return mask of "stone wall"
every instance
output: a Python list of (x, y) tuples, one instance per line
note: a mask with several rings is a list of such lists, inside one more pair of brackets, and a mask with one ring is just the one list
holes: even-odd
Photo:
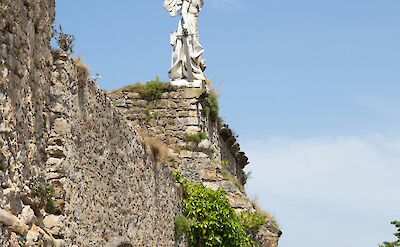
[(146, 149), (142, 139), (123, 116), (115, 110), (105, 93), (97, 88), (94, 82), (78, 77), (77, 68), (66, 53), (60, 51), (50, 52), (50, 26), (54, 18), (54, 1), (48, 0), (1, 1), (0, 36), (1, 53), (0, 60), (0, 239), (0, 246), (116, 246), (123, 243), (133, 246), (174, 246), (174, 218), (179, 209), (179, 198), (169, 170), (164, 165), (154, 162), (153, 155)]
[[(0, 208), (13, 215), (18, 216), (25, 224), (32, 224), (32, 209), (21, 201), (31, 192), (28, 185), (33, 177), (37, 177), (44, 167), (47, 156), (45, 151), (47, 135), (44, 128), (46, 105), (49, 100), (52, 59), (50, 51), (50, 26), (54, 18), (54, 1), (24, 1), (4, 0), (0, 2), (2, 7), (0, 11), (0, 151)], [(0, 225), (0, 246), (17, 246), (20, 236), (3, 225)], [(10, 216), (0, 215), (0, 218), (13, 218)]]
[[(127, 118), (134, 127), (163, 142), (170, 148), (169, 152), (170, 162), (172, 166), (181, 170), (184, 177), (200, 182), (213, 189), (222, 188), (226, 191), (232, 207), (239, 213), (243, 211), (253, 211), (254, 207), (244, 191), (244, 186), (247, 176), (243, 170), (248, 163), (246, 155), (241, 150), (234, 132), (220, 119), (213, 120), (205, 115), (202, 110), (209, 94), (206, 90), (193, 88), (176, 88), (169, 92), (164, 92), (159, 99), (150, 99), (135, 86), (128, 86), (109, 94), (115, 105)], [(267, 221), (256, 235), (262, 247), (276, 247), (281, 233), (279, 228), (274, 221)], [(199, 143), (194, 143), (189, 140), (188, 134), (205, 133), (208, 137)]]
[(60, 211), (65, 213), (60, 218), (66, 222), (65, 231), (61, 234), (56, 231), (52, 235), (61, 235), (77, 246), (102, 246), (111, 239), (123, 237), (135, 246), (174, 246), (174, 219), (179, 210), (179, 199), (170, 170), (162, 164), (154, 162), (153, 154), (146, 149), (142, 139), (123, 116), (114, 109), (110, 100), (103, 91), (98, 89), (93, 81), (80, 80), (70, 58), (64, 52), (56, 52), (51, 92), (52, 99), (50, 107), (51, 111), (49, 121), (51, 137), (47, 149), (49, 156), (47, 173), (54, 185), (60, 184), (59, 194), (56, 198), (62, 200)]

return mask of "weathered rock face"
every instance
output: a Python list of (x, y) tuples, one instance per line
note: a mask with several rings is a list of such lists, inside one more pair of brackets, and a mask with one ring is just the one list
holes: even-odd
[(116, 112), (107, 96), (92, 83), (78, 78), (76, 69), (68, 55), (61, 51), (50, 53), (50, 26), (54, 18), (54, 1), (44, 0), (22, 1), (1, 1), (7, 7), (2, 9), (0, 23), (1, 34), (0, 39), (1, 50), (0, 60), (0, 246), (18, 246), (22, 244), (29, 246), (99, 246), (125, 244), (129, 243), (133, 246), (174, 246), (174, 218), (179, 209), (179, 199), (170, 171), (163, 166), (154, 162), (153, 157), (146, 149), (141, 138), (120, 113)]
[(135, 246), (170, 246), (174, 245), (174, 218), (178, 211), (179, 199), (177, 195), (174, 181), (169, 170), (163, 165), (154, 162), (153, 157), (146, 149), (142, 139), (123, 116), (115, 110), (105, 93), (97, 88), (93, 81), (81, 81), (77, 76), (71, 60), (61, 51), (55, 54), (56, 60), (52, 78), (50, 113), (50, 137), (47, 148), (48, 157), (46, 173), (47, 177), (56, 189), (56, 204), (66, 217), (65, 230), (61, 235), (73, 243), (85, 246), (103, 246), (106, 242), (119, 237), (124, 237)]
[[(26, 220), (27, 215), (23, 213), (24, 205), (22, 201), (30, 192), (28, 185), (33, 177), (37, 177), (43, 168), (47, 157), (45, 152), (47, 135), (45, 131), (45, 114), (46, 104), (49, 100), (50, 82), (52, 59), (50, 51), (50, 26), (54, 18), (54, 1), (20, 1), (1, 1), (2, 6), (0, 14), (0, 180), (1, 184), (0, 191), (0, 207), (15, 216), (19, 216)], [(6, 227), (0, 224), (0, 246), (18, 246), (19, 236), (14, 232), (8, 231)]]

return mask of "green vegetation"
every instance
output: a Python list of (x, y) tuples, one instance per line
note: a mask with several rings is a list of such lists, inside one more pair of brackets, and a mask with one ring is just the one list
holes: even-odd
[(116, 92), (120, 91), (125, 92), (135, 92), (139, 93), (142, 98), (151, 101), (159, 99), (161, 99), (163, 93), (168, 92), (176, 91), (177, 89), (176, 87), (169, 83), (165, 82), (161, 82), (160, 78), (157, 76), (155, 79), (150, 81), (145, 84), (140, 83), (136, 83), (131, 85), (126, 86), (120, 89), (113, 91)]
[(229, 160), (227, 159), (222, 159), (221, 162), (220, 162), (223, 167), (230, 166), (231, 164)]
[(390, 223), (392, 224), (397, 228), (397, 232), (394, 234), (397, 238), (397, 240), (392, 242), (384, 242), (384, 243), (379, 245), (379, 247), (396, 247), (400, 246), (400, 221), (394, 221)]
[(207, 134), (204, 132), (197, 132), (195, 133), (186, 133), (184, 137), (185, 139), (185, 141), (190, 142), (196, 145), (197, 145), (203, 140), (204, 140), (208, 138)]
[(151, 121), (150, 120), (159, 118), (159, 114), (156, 112), (152, 111), (152, 109), (148, 107), (146, 108), (144, 114), (145, 112), (144, 120), (147, 122)]
[(194, 221), (192, 220), (187, 219), (185, 216), (181, 215), (177, 215), (175, 218), (175, 233), (177, 238), (179, 238), (183, 235), (188, 233), (191, 226), (192, 227), (194, 225)]
[(30, 188), (32, 197), (37, 199), (37, 203), (38, 202), (36, 206), (39, 208), (44, 208), (47, 213), (54, 213), (56, 212), (55, 199), (54, 191), (53, 187), (49, 184), (45, 182), (41, 181), (38, 180), (31, 184)]
[(202, 140), (208, 139), (208, 137), (207, 133), (203, 132), (198, 132), (188, 134), (190, 133), (185, 134), (184, 139), (186, 142), (190, 142), (189, 143), (186, 147), (187, 150), (190, 150), (196, 152), (202, 152), (206, 154), (210, 157), (214, 154), (214, 150), (210, 147), (206, 148), (207, 147), (200, 147), (199, 145)]
[(257, 210), (249, 212), (246, 211), (242, 212), (240, 216), (245, 227), (247, 232), (257, 231), (261, 225), (263, 225), (266, 221), (267, 220), (267, 216), (261, 212)]
[(265, 216), (266, 221), (270, 222), (276, 225), (277, 226), (279, 226), (279, 224), (275, 217), (268, 212), (262, 209), (259, 205), (256, 199), (253, 199), (251, 202), (252, 205), (255, 210), (260, 214)]
[(217, 95), (215, 92), (211, 91), (211, 92), (206, 94), (202, 103), (202, 115), (206, 117), (209, 117), (212, 122), (214, 122), (218, 120), (219, 116), (219, 107), (218, 102)]
[(181, 177), (180, 172), (175, 172), (176, 179), (183, 189), (183, 198), (184, 216), (187, 223), (181, 218), (177, 220), (185, 231), (191, 247), (219, 246), (242, 247), (247, 247), (258, 246), (246, 231), (243, 223), (231, 207), (223, 189), (219, 189), (215, 191), (200, 184)]

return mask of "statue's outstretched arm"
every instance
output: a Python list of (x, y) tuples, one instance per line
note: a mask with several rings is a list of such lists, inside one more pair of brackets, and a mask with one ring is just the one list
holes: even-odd
[(165, 0), (163, 6), (170, 14), (171, 16), (175, 16), (181, 11), (182, 7), (182, 0)]

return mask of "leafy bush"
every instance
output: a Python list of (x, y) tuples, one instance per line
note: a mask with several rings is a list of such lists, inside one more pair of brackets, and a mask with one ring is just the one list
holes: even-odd
[(397, 228), (397, 232), (394, 234), (398, 239), (396, 241), (390, 242), (384, 242), (384, 243), (379, 245), (379, 247), (396, 247), (400, 246), (400, 221), (394, 221), (390, 223), (392, 224)]
[(219, 107), (218, 102), (217, 95), (215, 92), (211, 91), (210, 93), (206, 94), (202, 103), (202, 115), (206, 117), (209, 117), (212, 122), (214, 122), (218, 120), (219, 116)]
[(191, 224), (187, 231), (187, 236), (191, 247), (219, 246), (242, 247), (256, 246), (255, 242), (246, 232), (243, 224), (230, 205), (223, 189), (213, 190), (206, 187), (201, 184), (182, 178), (180, 172), (175, 172), (177, 182), (180, 183), (184, 192), (183, 198), (184, 214), (187, 220), (191, 220), (193, 224)]

